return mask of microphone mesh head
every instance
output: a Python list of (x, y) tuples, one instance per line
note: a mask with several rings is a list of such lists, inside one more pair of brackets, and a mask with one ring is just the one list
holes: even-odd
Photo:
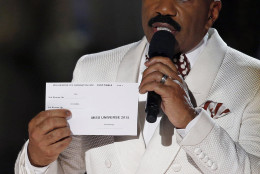
[(168, 32), (170, 31), (160, 30), (162, 31), (157, 31), (153, 36), (150, 43), (148, 54), (151, 59), (151, 57), (160, 56), (167, 57), (171, 59), (172, 59), (175, 54), (174, 52), (174, 48), (176, 41), (176, 40), (172, 33)]

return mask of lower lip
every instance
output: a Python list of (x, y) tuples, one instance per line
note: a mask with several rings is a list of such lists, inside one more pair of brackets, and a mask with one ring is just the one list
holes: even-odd
[[(153, 31), (153, 34), (158, 31), (156, 27), (152, 27)], [(177, 31), (171, 31), (172, 34), (175, 35)], [(160, 31), (162, 31), (161, 29)]]

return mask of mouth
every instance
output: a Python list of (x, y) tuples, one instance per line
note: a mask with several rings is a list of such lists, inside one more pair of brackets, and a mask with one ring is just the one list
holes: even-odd
[(167, 23), (155, 22), (157, 23), (154, 23), (152, 24), (153, 32), (154, 33), (158, 31), (165, 30), (163, 31), (167, 31), (173, 34), (174, 35), (176, 34), (177, 30), (171, 25)]

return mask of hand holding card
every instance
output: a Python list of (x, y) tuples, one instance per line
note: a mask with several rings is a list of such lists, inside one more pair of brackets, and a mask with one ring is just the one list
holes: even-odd
[(138, 83), (80, 83), (82, 84), (74, 83), (46, 83), (46, 110), (53, 109), (67, 109), (71, 111), (73, 116), (68, 122), (69, 122), (71, 130), (74, 135), (137, 135), (137, 124), (138, 102)]

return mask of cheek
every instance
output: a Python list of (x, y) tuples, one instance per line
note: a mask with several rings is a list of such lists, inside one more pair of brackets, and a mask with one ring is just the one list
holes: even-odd
[(142, 13), (142, 25), (144, 33), (146, 36), (148, 41), (150, 42), (152, 35), (152, 29), (148, 26), (148, 22), (150, 19), (151, 18), (148, 12), (149, 12), (148, 10), (143, 8)]
[(149, 6), (147, 4), (146, 0), (141, 1), (143, 2), (142, 5), (142, 22), (143, 26), (147, 25), (149, 13), (150, 9), (149, 11)]
[(181, 53), (182, 52), (186, 52), (188, 51), (198, 44), (199, 42), (203, 37), (206, 31), (205, 30), (205, 22), (203, 12), (197, 13), (194, 14), (194, 11), (192, 11), (185, 9), (182, 8), (178, 10), (180, 10), (180, 14), (178, 20), (178, 21), (182, 28), (181, 32), (176, 35), (176, 38), (179, 44)]

